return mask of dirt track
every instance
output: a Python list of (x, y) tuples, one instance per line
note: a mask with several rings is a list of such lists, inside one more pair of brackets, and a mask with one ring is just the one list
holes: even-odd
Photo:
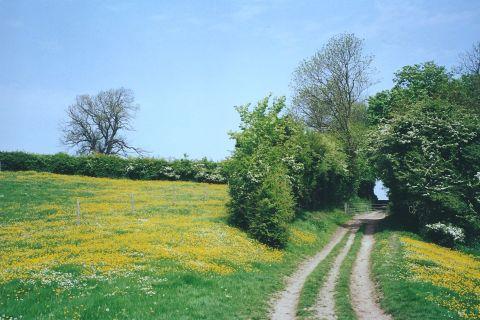
[(376, 225), (375, 220), (366, 221), (365, 235), (363, 236), (361, 246), (352, 271), (350, 287), (352, 306), (359, 320), (368, 319), (385, 320), (393, 318), (388, 315), (380, 308), (374, 282), (373, 283), (370, 268), (370, 256), (375, 242), (374, 233)]
[(340, 272), (340, 268), (344, 260), (349, 252), (354, 241), (356, 229), (349, 234), (346, 244), (340, 253), (336, 258), (325, 282), (322, 288), (319, 293), (315, 309), (316, 316), (320, 319), (326, 319), (330, 320), (337, 319), (335, 312), (335, 288), (338, 277)]
[(332, 250), (341, 240), (348, 230), (348, 228), (340, 227), (332, 237), (328, 244), (313, 257), (303, 262), (294, 274), (287, 279), (285, 290), (279, 293), (274, 302), (271, 315), (271, 320), (290, 320), (296, 318), (296, 312), (300, 294), (307, 277), (317, 266)]
[(370, 257), (374, 242), (375, 221), (383, 218), (385, 214), (378, 212), (355, 216), (347, 225), (339, 228), (325, 247), (314, 256), (301, 263), (296, 272), (286, 279), (285, 289), (277, 294), (272, 301), (272, 307), (270, 316), (271, 320), (291, 320), (296, 319), (297, 306), (304, 283), (310, 274), (328, 255), (337, 244), (341, 241), (348, 231), (352, 230), (345, 246), (336, 259), (325, 281), (320, 290), (315, 311), (316, 319), (337, 319), (335, 312), (335, 287), (341, 265), (343, 261), (348, 254), (354, 238), (355, 232), (362, 223), (366, 224), (365, 234), (357, 257), (352, 272), (350, 287), (353, 307), (359, 319), (391, 319), (391, 317), (385, 314), (378, 305), (375, 287), (370, 274)]

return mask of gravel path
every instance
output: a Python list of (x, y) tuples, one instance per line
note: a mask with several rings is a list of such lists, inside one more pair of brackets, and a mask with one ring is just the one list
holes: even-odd
[(350, 250), (353, 244), (355, 238), (355, 234), (359, 227), (353, 227), (349, 235), (348, 239), (344, 247), (340, 253), (339, 253), (334, 262), (326, 280), (322, 288), (319, 292), (315, 308), (315, 312), (318, 319), (322, 319), (335, 320), (337, 319), (335, 312), (335, 289), (338, 277), (340, 272), (340, 268), (343, 262)]
[(308, 276), (317, 266), (332, 250), (341, 240), (349, 230), (341, 226), (335, 233), (327, 245), (314, 256), (301, 263), (297, 271), (286, 280), (286, 285), (284, 291), (280, 292), (275, 298), (272, 305), (271, 320), (292, 320), (296, 318), (297, 307), (301, 291)]
[(350, 234), (346, 244), (335, 260), (324, 285), (319, 293), (317, 303), (315, 307), (316, 317), (320, 319), (337, 319), (335, 312), (335, 288), (341, 266), (354, 241), (355, 234), (361, 224), (366, 223), (366, 228), (356, 260), (351, 275), (350, 289), (353, 308), (359, 320), (385, 320), (393, 319), (383, 312), (377, 302), (377, 297), (374, 284), (371, 279), (370, 270), (370, 258), (374, 243), (373, 234), (377, 220), (384, 218), (384, 214), (379, 212), (373, 212), (367, 214), (357, 215), (344, 227), (339, 227), (325, 247), (314, 256), (301, 263), (295, 273), (286, 279), (285, 289), (277, 294), (272, 301), (272, 307), (270, 315), (271, 320), (292, 320), (296, 319), (297, 308), (301, 292), (306, 279), (350, 230)]
[(361, 244), (352, 272), (350, 286), (350, 290), (352, 302), (352, 306), (359, 320), (369, 320), (373, 319), (380, 320), (389, 320), (393, 318), (384, 312), (379, 305), (374, 282), (372, 280), (370, 269), (370, 259), (372, 250), (375, 242), (374, 235), (377, 220), (383, 218), (383, 214), (377, 213), (371, 215), (365, 219), (363, 219), (366, 224), (365, 233), (362, 239)]

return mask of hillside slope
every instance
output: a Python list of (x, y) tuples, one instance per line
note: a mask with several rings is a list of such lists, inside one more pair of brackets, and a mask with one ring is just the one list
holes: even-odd
[[(251, 239), (244, 233), (227, 225), (225, 204), (228, 200), (226, 186), (186, 182), (140, 181), (72, 176), (30, 172), (0, 172), (0, 315), (6, 318), (41, 319), (53, 318), (112, 319), (119, 318), (142, 319), (259, 319), (267, 316), (269, 296), (283, 286), (282, 280), (305, 255), (311, 254), (324, 245), (338, 225), (347, 219), (342, 213), (308, 213), (291, 226), (291, 244), (285, 251), (273, 250)], [(79, 204), (79, 216), (77, 212), (77, 199)]]

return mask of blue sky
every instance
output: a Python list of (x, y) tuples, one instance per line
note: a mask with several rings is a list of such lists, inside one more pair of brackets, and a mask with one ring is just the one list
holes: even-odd
[(470, 48), (473, 42), (480, 40), (480, 1), (222, 1), (44, 1), (0, 0), (0, 150), (22, 150), (40, 153), (53, 153), (66, 150), (59, 142), (59, 124), (65, 116), (65, 108), (72, 103), (77, 94), (94, 94), (100, 90), (122, 86), (133, 90), (141, 107), (135, 122), (136, 131), (129, 136), (132, 143), (150, 151), (152, 156), (179, 157), (186, 153), (193, 158), (206, 157), (217, 160), (226, 157), (234, 147), (226, 132), (237, 129), (239, 119), (232, 106), (257, 101), (269, 93), (290, 96), (289, 84), (292, 72), (301, 59), (311, 56), (330, 36), (343, 32), (353, 32), (365, 39), (367, 51), (375, 55), (376, 79), (378, 83), (370, 89), (370, 94), (390, 86), (394, 71), (405, 65), (431, 60), (450, 67), (456, 63), (459, 53)]

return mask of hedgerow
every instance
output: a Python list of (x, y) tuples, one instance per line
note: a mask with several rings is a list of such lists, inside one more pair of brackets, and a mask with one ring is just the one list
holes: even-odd
[(295, 216), (296, 209), (335, 205), (349, 196), (345, 193), (349, 188), (349, 179), (345, 155), (333, 140), (324, 135), (308, 131), (302, 124), (283, 112), (285, 108), (285, 99), (281, 98), (271, 101), (268, 97), (260, 101), (251, 111), (249, 104), (238, 108), (241, 120), (240, 131), (230, 134), (236, 143), (233, 155), (226, 164), (230, 197), (229, 205), (230, 222), (246, 231), (260, 241), (274, 247), (284, 247), (288, 241), (288, 224)]
[(407, 111), (396, 115), (382, 124), (372, 139), (372, 151), (380, 175), (385, 184), (390, 190), (390, 197), (393, 212), (403, 217), (404, 222), (415, 225), (422, 229), (427, 225), (438, 223), (459, 227), (464, 230), (468, 239), (472, 240), (479, 239), (480, 232), (480, 118), (444, 101), (427, 100), (408, 107)]
[(192, 181), (214, 183), (225, 183), (226, 179), (223, 163), (210, 161), (206, 159), (198, 160), (182, 159), (169, 161), (164, 159), (148, 158), (125, 158), (114, 156), (100, 155), (100, 154), (84, 156), (72, 156), (64, 153), (60, 153), (52, 155), (45, 155), (22, 152), (0, 152), (1, 170), (22, 171), (28, 170), (42, 172), (48, 172), (61, 174), (80, 175), (95, 177), (124, 178), (143, 180), (173, 180)]
[(480, 130), (480, 120), (478, 110), (478, 75), (467, 75), (457, 78), (444, 67), (431, 61), (411, 66), (405, 66), (395, 74), (393, 89), (383, 91), (370, 98), (368, 111), (370, 122), (376, 129), (372, 131), (371, 144), (372, 148), (371, 152), (379, 174), (388, 188), (392, 211), (406, 226), (415, 227), (431, 240), (444, 245), (457, 241), (447, 241), (448, 234), (439, 236), (439, 230), (433, 230), (427, 226), (445, 225), (465, 233), (466, 241), (475, 241), (480, 238)]

